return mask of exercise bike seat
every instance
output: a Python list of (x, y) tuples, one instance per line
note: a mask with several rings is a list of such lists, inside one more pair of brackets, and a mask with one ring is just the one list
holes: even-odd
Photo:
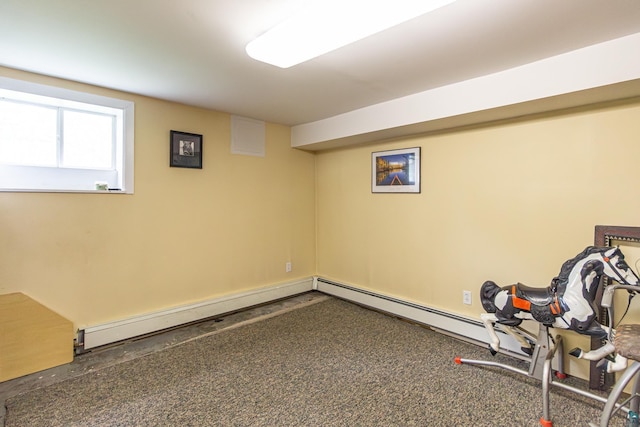
[(617, 327), (614, 341), (614, 345), (617, 353), (628, 359), (636, 361), (640, 361), (640, 324), (624, 324)]

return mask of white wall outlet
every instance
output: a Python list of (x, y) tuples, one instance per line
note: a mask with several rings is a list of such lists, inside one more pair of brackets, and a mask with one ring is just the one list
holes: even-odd
[(292, 266), (291, 262), (286, 262), (285, 267), (285, 272), (289, 273), (290, 272), (292, 271)]
[(463, 291), (463, 303), (469, 305), (473, 304), (472, 303), (472, 295), (471, 291), (470, 291), (467, 290)]

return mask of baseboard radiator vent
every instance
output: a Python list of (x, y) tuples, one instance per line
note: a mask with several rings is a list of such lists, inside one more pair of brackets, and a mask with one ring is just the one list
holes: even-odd
[(246, 292), (170, 309), (146, 314), (122, 320), (89, 327), (78, 331), (76, 352), (80, 352), (97, 347), (156, 332), (197, 321), (229, 313), (311, 291), (314, 283), (313, 277), (301, 280)]
[[(488, 345), (488, 334), (480, 320), (459, 315), (402, 300), (319, 277), (314, 277), (296, 281), (178, 307), (85, 328), (78, 331), (76, 351), (80, 353), (84, 351), (206, 319), (245, 309), (314, 290), (346, 300), (427, 326), (437, 331), (475, 344)], [(520, 345), (514, 338), (497, 329), (500, 336), (502, 350), (516, 357), (521, 357)]]
[[(437, 331), (470, 342), (481, 345), (488, 345), (489, 341), (488, 333), (479, 318), (475, 319), (416, 304), (351, 286), (328, 280), (320, 277), (315, 277), (313, 287), (318, 291), (396, 316), (428, 326)], [(520, 349), (520, 344), (511, 336), (497, 329), (501, 343), (501, 350), (509, 355), (521, 358), (525, 356)]]

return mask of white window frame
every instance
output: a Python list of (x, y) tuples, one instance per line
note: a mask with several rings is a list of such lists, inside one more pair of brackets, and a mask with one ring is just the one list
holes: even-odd
[[(6, 90), (23, 93), (25, 102), (31, 102), (40, 97), (55, 98), (55, 106), (76, 109), (83, 111), (100, 111), (105, 108), (118, 110), (116, 129), (122, 129), (122, 132), (116, 132), (115, 170), (81, 169), (0, 164), (0, 191), (37, 192), (89, 192), (133, 194), (134, 190), (134, 103), (130, 101), (29, 82), (10, 78), (0, 77), (0, 97), (3, 97), (2, 90)], [(112, 181), (109, 191), (97, 190), (96, 183), (100, 181)]]

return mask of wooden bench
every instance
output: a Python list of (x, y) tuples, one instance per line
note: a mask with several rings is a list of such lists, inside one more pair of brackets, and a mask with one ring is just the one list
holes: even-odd
[(71, 362), (73, 358), (74, 340), (73, 323), (22, 293), (0, 294), (0, 382)]

